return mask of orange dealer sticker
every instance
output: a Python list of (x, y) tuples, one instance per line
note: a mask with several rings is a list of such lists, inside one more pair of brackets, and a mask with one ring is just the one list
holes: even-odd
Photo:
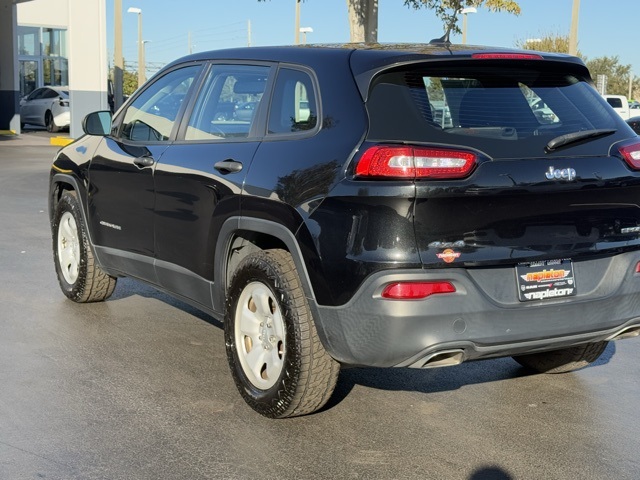
[(461, 253), (455, 251), (451, 249), (446, 249), (442, 252), (437, 254), (437, 257), (447, 263), (451, 263), (455, 260), (460, 257)]

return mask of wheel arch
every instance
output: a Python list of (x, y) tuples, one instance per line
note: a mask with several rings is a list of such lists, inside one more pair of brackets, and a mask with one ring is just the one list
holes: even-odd
[(283, 225), (272, 221), (257, 218), (237, 217), (231, 217), (223, 224), (217, 242), (214, 263), (214, 285), (218, 286), (213, 293), (214, 306), (223, 314), (225, 298), (231, 279), (234, 268), (239, 264), (241, 260), (253, 251), (280, 248), (289, 252), (293, 259), (304, 291), (314, 315), (317, 313), (317, 306), (313, 289), (300, 246), (294, 234)]
[(92, 234), (88, 220), (87, 211), (86, 193), (84, 189), (80, 187), (80, 183), (77, 178), (66, 173), (57, 173), (52, 176), (50, 181), (49, 206), (49, 213), (50, 221), (52, 220), (57, 204), (65, 191), (75, 191), (81, 208), (82, 219), (86, 228), (86, 232), (93, 254), (98, 261), (98, 264), (101, 265), (100, 260), (96, 252), (92, 238)]

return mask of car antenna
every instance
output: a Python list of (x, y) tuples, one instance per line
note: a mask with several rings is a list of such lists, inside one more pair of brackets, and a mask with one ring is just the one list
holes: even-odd
[(445, 32), (443, 36), (441, 37), (430, 40), (429, 44), (436, 45), (443, 45), (447, 46), (451, 45), (450, 34), (453, 28), (457, 21), (457, 12), (451, 16)]

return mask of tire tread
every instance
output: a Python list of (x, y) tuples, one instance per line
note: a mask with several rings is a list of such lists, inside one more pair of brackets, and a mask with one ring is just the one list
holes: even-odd
[[(77, 192), (69, 190), (63, 193), (56, 208), (53, 232), (53, 248), (58, 280), (62, 290), (68, 298), (78, 303), (88, 303), (104, 301), (111, 296), (117, 283), (117, 279), (105, 273), (96, 262), (90, 244), (77, 197)], [(73, 286), (68, 284), (59, 270), (57, 254), (57, 229), (61, 216), (66, 211), (71, 212), (75, 218), (81, 245), (80, 275)]]
[(278, 300), (284, 315), (288, 315), (295, 324), (296, 345), (299, 355), (296, 359), (295, 371), (277, 385), (278, 391), (276, 401), (270, 403), (254, 397), (248, 390), (235, 365), (234, 353), (230, 347), (233, 341), (229, 338), (234, 311), (231, 297), (227, 299), (227, 317), (224, 328), (230, 330), (227, 334), (228, 355), (235, 383), (247, 403), (255, 410), (263, 415), (273, 418), (283, 418), (304, 415), (314, 412), (323, 407), (331, 396), (337, 383), (340, 366), (325, 350), (317, 332), (314, 321), (291, 254), (284, 249), (273, 249), (252, 253), (239, 264), (231, 284), (233, 289), (237, 279), (243, 272), (256, 270), (265, 272), (269, 281), (275, 288), (280, 296)]

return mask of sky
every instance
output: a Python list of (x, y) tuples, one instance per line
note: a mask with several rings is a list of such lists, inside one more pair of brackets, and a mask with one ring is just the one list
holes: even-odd
[[(146, 59), (148, 63), (164, 64), (189, 53), (189, 34), (192, 52), (246, 46), (289, 45), (294, 43), (295, 0), (269, 0), (265, 2), (253, 0), (123, 0), (123, 54), (127, 62), (137, 60), (137, 14), (127, 13), (129, 6), (142, 9), (143, 37), (146, 42)], [(516, 42), (552, 34), (569, 35), (573, 0), (518, 0), (522, 10), (521, 16), (491, 12), (483, 8), (468, 16), (467, 44), (513, 47)], [(630, 64), (635, 75), (640, 76), (640, 51), (635, 42), (633, 18), (640, 14), (640, 0), (581, 0), (578, 35), (578, 49), (589, 58), (618, 55), (621, 64)], [(378, 42), (383, 43), (426, 42), (443, 34), (443, 26), (430, 9), (414, 10), (405, 6), (403, 0), (379, 0), (379, 25)], [(301, 5), (301, 27), (311, 27), (313, 32), (307, 34), (307, 43), (344, 43), (349, 41), (349, 28), (346, 0), (305, 0)], [(109, 56), (113, 59), (113, 0), (107, 0), (107, 25)], [(452, 43), (461, 43), (461, 34), (452, 37)]]

